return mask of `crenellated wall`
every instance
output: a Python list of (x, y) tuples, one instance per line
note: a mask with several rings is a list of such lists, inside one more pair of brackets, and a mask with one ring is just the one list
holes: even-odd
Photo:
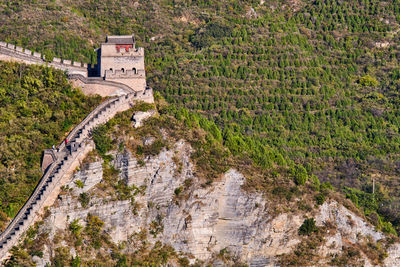
[(62, 69), (60, 70), (66, 71), (71, 74), (80, 74), (87, 77), (87, 69), (88, 65), (85, 63), (77, 62), (73, 62), (70, 60), (61, 59), (56, 57), (51, 61), (46, 60), (44, 55), (37, 52), (33, 52), (30, 50), (4, 42), (0, 42), (0, 60), (15, 61), (28, 64), (37, 64), (51, 66), (57, 69)]
[(136, 47), (129, 48), (127, 52), (125, 49), (120, 49), (119, 51), (115, 49), (115, 44), (113, 43), (103, 43), (101, 49), (102, 47), (102, 55), (105, 56), (120, 57), (118, 56), (129, 57), (144, 57), (144, 48), (142, 47), (134, 48)]
[[(4, 42), (0, 42), (0, 60), (13, 61), (28, 64), (36, 64), (50, 66), (67, 72), (74, 85), (81, 87), (83, 92), (87, 95), (97, 94), (101, 96), (116, 96), (133, 92), (147, 89), (146, 78), (146, 74), (144, 68), (144, 48), (130, 48), (128, 52), (124, 50), (116, 53), (114, 45), (109, 47), (107, 44), (105, 50), (100, 52), (105, 54), (103, 61), (110, 60), (109, 65), (115, 68), (109, 68), (104, 71), (104, 77), (88, 77), (88, 73), (99, 75), (98, 70), (99, 66), (78, 62), (73, 62), (70, 60), (54, 57), (52, 61), (46, 60), (43, 54), (26, 49)], [(132, 66), (133, 61), (135, 68), (127, 68)], [(115, 53), (117, 57), (112, 57)], [(122, 69), (116, 69), (117, 66)], [(110, 48), (109, 52), (107, 48)]]
[(145, 70), (143, 69), (135, 70), (137, 69), (130, 70), (132, 69), (127, 69), (129, 70), (105, 70), (105, 79), (117, 79), (124, 78), (128, 79), (137, 78), (144, 78), (144, 80), (146, 76), (145, 74)]
[[(128, 51), (125, 49), (118, 49), (118, 45), (114, 43), (101, 43), (99, 62), (100, 66), (100, 76), (108, 78), (106, 73), (111, 72), (115, 74), (114, 71), (119, 70), (130, 71), (134, 70), (134, 72), (145, 71), (144, 56), (144, 48), (137, 48), (133, 47), (128, 49)], [(108, 79), (113, 79), (109, 74)]]
[(131, 88), (135, 88), (137, 90), (142, 90), (147, 87), (146, 80), (145, 70), (143, 69), (136, 69), (130, 70), (132, 69), (129, 69), (125, 70), (106, 70), (104, 79), (107, 81), (118, 82), (116, 83), (124, 84)]

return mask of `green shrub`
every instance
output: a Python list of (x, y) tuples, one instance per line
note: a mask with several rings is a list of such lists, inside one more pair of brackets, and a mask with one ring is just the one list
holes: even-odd
[(299, 235), (309, 235), (313, 233), (314, 232), (318, 231), (318, 228), (316, 227), (314, 218), (306, 218), (303, 223), (300, 227), (298, 231)]
[(77, 237), (79, 237), (80, 233), (82, 229), (82, 227), (79, 223), (79, 219), (74, 219), (70, 224), (69, 226), (69, 230)]
[(367, 75), (362, 77), (361, 77), (359, 81), (360, 85), (363, 86), (373, 86), (371, 87), (377, 86), (378, 83), (377, 80), (369, 75)]
[(317, 176), (313, 174), (313, 175), (310, 176), (310, 179), (314, 188), (316, 189), (314, 190), (320, 190), (320, 186), (321, 186), (320, 182)]
[(159, 154), (161, 151), (166, 145), (161, 139), (156, 139), (151, 145), (147, 146), (146, 145), (143, 149), (145, 155), (150, 155), (154, 156)]
[(315, 199), (318, 205), (322, 205), (325, 201), (326, 199), (326, 195), (323, 193), (318, 194), (315, 198)]
[(82, 207), (86, 208), (90, 201), (89, 193), (88, 195), (86, 192), (84, 192), (80, 194), (78, 198), (78, 199), (82, 206)]
[(183, 188), (182, 186), (179, 187), (174, 190), (175, 195), (177, 196), (182, 192)]
[(276, 186), (272, 191), (272, 194), (282, 197), (283, 197), (288, 201), (290, 201), (292, 197), (293, 193), (289, 190), (284, 187), (280, 186)]
[(320, 190), (323, 191), (329, 191), (334, 190), (333, 186), (329, 183), (331, 182), (323, 182), (320, 186)]
[(59, 247), (55, 249), (55, 255), (52, 259), (52, 265), (58, 267), (62, 267), (67, 266), (70, 259), (70, 252), (68, 247)]
[(93, 141), (95, 142), (96, 148), (99, 154), (103, 156), (112, 148), (112, 141), (110, 137), (108, 135), (108, 130), (107, 126), (103, 124), (104, 125), (100, 125), (93, 129), (92, 133)]
[(303, 166), (297, 165), (291, 170), (294, 178), (295, 183), (298, 185), (303, 185), (307, 182), (308, 178), (308, 175), (306, 170)]
[(102, 229), (104, 225), (104, 223), (99, 217), (88, 214), (86, 221), (87, 221), (87, 226), (86, 224), (85, 231), (87, 232), (91, 235), (98, 235)]
[(81, 260), (79, 256), (77, 254), (76, 257), (72, 258), (71, 263), (71, 267), (80, 267), (81, 265)]
[(75, 184), (77, 187), (82, 189), (84, 186), (84, 184), (81, 180), (77, 179), (79, 180), (75, 180)]
[(389, 222), (381, 221), (381, 225), (382, 229), (383, 232), (397, 236), (397, 233), (391, 222)]

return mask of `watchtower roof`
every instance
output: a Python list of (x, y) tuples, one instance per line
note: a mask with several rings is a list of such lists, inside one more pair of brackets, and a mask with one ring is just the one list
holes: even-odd
[(123, 45), (131, 45), (135, 44), (134, 36), (132, 35), (123, 35), (119, 36), (107, 36), (106, 41), (106, 43), (111, 43)]

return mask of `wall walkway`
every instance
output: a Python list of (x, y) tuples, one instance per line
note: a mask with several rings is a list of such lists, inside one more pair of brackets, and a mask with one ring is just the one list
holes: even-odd
[[(81, 87), (83, 92), (86, 94), (90, 94), (86, 88), (90, 85), (94, 85), (94, 86), (98, 85), (104, 87), (102, 88), (94, 88), (93, 92), (102, 96), (108, 96), (113, 92), (118, 91), (119, 93), (126, 94), (136, 92), (132, 88), (125, 84), (113, 81), (107, 81), (100, 77), (86, 77), (80, 74), (69, 74), (68, 79), (72, 81), (75, 86), (77, 86)], [(77, 83), (79, 82), (83, 83), (81, 84)]]

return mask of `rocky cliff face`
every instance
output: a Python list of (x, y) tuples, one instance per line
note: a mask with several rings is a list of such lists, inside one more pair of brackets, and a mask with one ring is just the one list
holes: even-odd
[[(50, 214), (39, 228), (39, 232), (48, 233), (49, 242), (44, 246), (44, 254), (42, 258), (35, 256), (34, 261), (40, 266), (44, 266), (50, 259), (56, 245), (55, 239), (59, 233), (67, 230), (71, 222), (78, 219), (83, 226), (88, 214), (99, 217), (104, 223), (105, 229), (115, 244), (129, 243), (124, 250), (132, 250), (137, 242), (134, 237), (145, 230), (147, 241), (153, 245), (157, 240), (170, 245), (177, 251), (188, 257), (192, 263), (198, 261), (222, 266), (234, 261), (246, 263), (250, 266), (273, 266), (278, 264), (281, 255), (291, 253), (302, 243), (302, 237), (298, 235), (298, 230), (306, 216), (314, 216), (317, 226), (322, 227), (330, 226), (324, 239), (316, 248), (319, 264), (326, 264), (343, 253), (345, 247), (355, 246), (368, 241), (374, 243), (386, 237), (360, 218), (335, 201), (327, 201), (316, 211), (303, 214), (286, 212), (274, 217), (267, 200), (259, 193), (247, 193), (241, 189), (245, 179), (239, 170), (231, 169), (210, 186), (204, 186), (197, 182), (195, 169), (190, 159), (192, 149), (189, 144), (181, 140), (168, 150), (164, 148), (158, 156), (147, 157), (144, 161), (139, 161), (128, 152), (114, 153), (113, 165), (119, 172), (119, 178), (130, 186), (135, 186), (139, 192), (134, 199), (120, 200), (102, 195), (97, 185), (103, 178), (102, 160), (86, 164), (74, 176), (68, 186), (73, 189), (69, 193), (62, 195), (54, 206), (50, 208)], [(400, 245), (396, 244), (389, 247), (388, 256), (384, 261), (384, 266), (396, 266), (400, 256)], [(361, 251), (356, 262), (365, 266), (377, 264)], [(91, 195), (88, 205), (83, 208), (78, 196), (84, 193)], [(75, 256), (75, 250), (70, 248), (70, 255)]]

